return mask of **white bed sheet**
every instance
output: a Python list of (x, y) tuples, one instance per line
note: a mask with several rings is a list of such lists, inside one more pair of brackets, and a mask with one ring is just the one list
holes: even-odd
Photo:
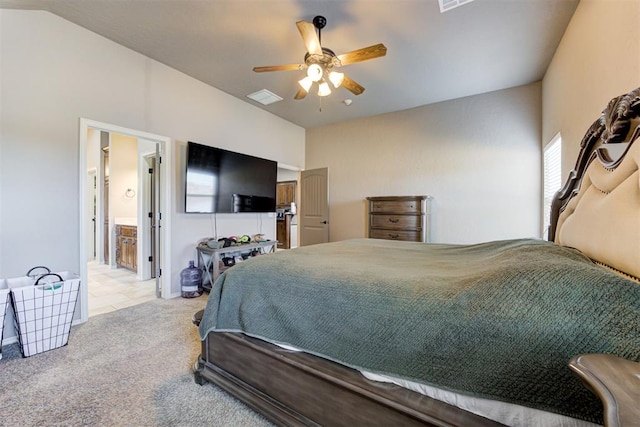
[[(360, 371), (365, 378), (374, 381), (392, 383), (473, 413), (512, 427), (596, 427), (600, 425), (590, 422), (515, 404), (464, 395), (416, 382), (405, 380), (391, 376), (377, 374), (365, 371)], [(273, 344), (290, 351), (303, 352), (298, 348), (273, 342)]]
[(359, 371), (369, 380), (392, 383), (476, 414), (510, 426), (553, 427), (595, 427), (599, 425), (593, 423), (520, 405), (463, 395), (423, 384), (389, 376), (376, 374), (364, 371)]

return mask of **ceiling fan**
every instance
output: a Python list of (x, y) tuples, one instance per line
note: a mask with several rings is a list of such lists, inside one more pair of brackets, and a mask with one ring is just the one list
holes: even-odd
[(328, 81), (336, 88), (341, 86), (349, 90), (355, 95), (359, 95), (364, 92), (365, 88), (344, 74), (333, 69), (335, 68), (384, 56), (388, 49), (381, 43), (339, 55), (335, 54), (332, 50), (321, 45), (321, 30), (326, 26), (326, 18), (322, 16), (315, 16), (313, 22), (299, 21), (296, 24), (307, 49), (303, 64), (295, 64), (255, 67), (253, 68), (253, 72), (263, 72), (297, 70), (307, 70), (307, 76), (298, 82), (301, 87), (293, 98), (297, 100), (304, 99), (314, 83), (318, 83), (318, 96), (326, 96), (332, 93)]

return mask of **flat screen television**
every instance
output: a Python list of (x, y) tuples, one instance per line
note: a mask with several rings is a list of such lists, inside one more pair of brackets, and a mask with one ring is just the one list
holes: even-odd
[(277, 162), (269, 160), (192, 142), (188, 142), (187, 147), (185, 199), (185, 213), (232, 213), (255, 212), (276, 212)]

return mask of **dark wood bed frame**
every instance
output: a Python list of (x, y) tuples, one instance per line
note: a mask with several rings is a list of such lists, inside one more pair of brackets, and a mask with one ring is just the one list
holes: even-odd
[[(202, 343), (202, 351), (193, 370), (197, 384), (214, 383), (279, 425), (302, 426), (332, 426), (377, 425), (386, 426), (497, 426), (501, 424), (401, 387), (367, 380), (359, 372), (324, 359), (304, 353), (289, 351), (268, 343), (236, 333), (212, 333)], [(614, 168), (620, 159), (612, 157), (602, 145), (623, 142), (629, 133), (633, 120), (640, 116), (640, 88), (625, 95), (613, 99), (598, 119), (590, 127), (581, 143), (581, 148), (575, 168), (553, 202), (549, 240), (554, 240), (559, 213), (579, 187), (581, 179), (589, 163), (597, 156)], [(634, 138), (639, 136), (639, 127), (634, 130)], [(194, 323), (200, 323), (195, 314)]]

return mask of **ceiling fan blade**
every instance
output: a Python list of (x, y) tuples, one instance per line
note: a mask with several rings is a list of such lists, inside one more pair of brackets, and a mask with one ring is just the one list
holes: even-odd
[(255, 72), (261, 72), (282, 71), (294, 70), (297, 71), (302, 70), (306, 68), (306, 64), (288, 64), (286, 65), (264, 66), (258, 67), (254, 67), (253, 70)]
[(360, 62), (380, 57), (385, 56), (387, 52), (387, 48), (381, 43), (360, 49), (337, 56), (343, 66), (358, 62)]
[(295, 96), (294, 97), (295, 100), (300, 100), (306, 97), (307, 93), (303, 88), (299, 88)]
[(364, 92), (365, 88), (350, 78), (348, 76), (344, 75), (344, 79), (341, 86), (349, 90), (350, 91), (355, 95), (359, 95)]
[(314, 25), (313, 23), (305, 21), (298, 21), (296, 24), (305, 44), (306, 47), (309, 54), (321, 55), (323, 54), (319, 39)]

